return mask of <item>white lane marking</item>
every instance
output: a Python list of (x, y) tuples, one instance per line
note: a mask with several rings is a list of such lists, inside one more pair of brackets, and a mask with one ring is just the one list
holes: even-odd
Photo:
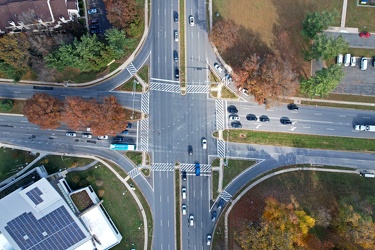
[(262, 126), (261, 125), (261, 124), (260, 124), (256, 126), (256, 130), (257, 129)]
[(26, 123), (29, 121), (22, 121), (20, 122)]
[(22, 92), (15, 91), (13, 92), (17, 94), (21, 93)]
[(162, 196), (159, 197), (160, 202), (161, 204)]
[(339, 115), (339, 117), (346, 117), (346, 115)]
[(314, 114), (317, 115), (321, 115), (323, 114), (317, 113)]
[(1, 132), (4, 134), (9, 134), (9, 132)]
[(326, 129), (329, 130), (334, 130), (336, 129), (328, 128)]
[(312, 127), (304, 127), (302, 128), (306, 128), (310, 129)]
[(362, 117), (365, 119), (370, 119), (372, 117)]
[(160, 220), (160, 225), (162, 228), (162, 220)]
[(167, 196), (167, 203), (169, 203), (169, 196)]
[(203, 190), (201, 190), (201, 197), (203, 197)]

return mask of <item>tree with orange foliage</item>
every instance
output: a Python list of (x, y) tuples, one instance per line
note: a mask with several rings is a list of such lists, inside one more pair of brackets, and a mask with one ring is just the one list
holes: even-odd
[(242, 249), (294, 249), (306, 246), (306, 238), (309, 234), (309, 229), (315, 226), (315, 220), (306, 214), (303, 210), (299, 210), (292, 204), (286, 204), (280, 203), (272, 197), (266, 199), (266, 204), (259, 228), (256, 228), (252, 226), (246, 227), (246, 229), (235, 233), (235, 239), (240, 245)]
[(48, 95), (44, 93), (35, 93), (31, 98), (26, 100), (26, 104), (23, 108), (23, 114), (28, 120), (30, 122), (37, 125), (42, 129), (54, 129), (59, 127), (61, 119), (61, 114), (63, 106), (62, 102), (52, 96)]
[(298, 83), (298, 76), (291, 68), (287, 62), (281, 62), (277, 56), (268, 54), (263, 57), (256, 54), (254, 54), (244, 62), (241, 68), (236, 70), (235, 79), (237, 82), (239, 87), (247, 88), (249, 92), (253, 95), (258, 104), (263, 104), (266, 98), (269, 105), (277, 103), (281, 100), (289, 97), (293, 95), (297, 92), (299, 84)]
[(210, 40), (214, 43), (221, 53), (225, 52), (226, 50), (234, 45), (238, 37), (238, 30), (239, 28), (233, 21), (229, 20), (218, 20), (212, 28), (212, 32), (210, 32), (209, 36)]
[(107, 17), (109, 21), (114, 27), (119, 28), (129, 28), (131, 23), (133, 23), (138, 17), (139, 19), (139, 11), (140, 11), (135, 0), (104, 0), (104, 1), (106, 8), (107, 13)]

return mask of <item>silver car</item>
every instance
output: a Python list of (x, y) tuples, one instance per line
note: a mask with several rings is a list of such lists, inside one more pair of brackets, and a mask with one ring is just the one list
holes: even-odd
[(177, 43), (178, 41), (178, 32), (176, 29), (174, 32), (174, 39)]

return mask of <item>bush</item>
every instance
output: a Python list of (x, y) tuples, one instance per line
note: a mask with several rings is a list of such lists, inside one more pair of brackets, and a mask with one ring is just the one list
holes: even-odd
[(0, 103), (0, 111), (11, 111), (13, 109), (14, 105), (13, 101), (8, 99), (4, 100), (3, 99)]

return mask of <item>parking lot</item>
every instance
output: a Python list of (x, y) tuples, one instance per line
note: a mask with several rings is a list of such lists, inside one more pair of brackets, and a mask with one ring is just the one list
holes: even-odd
[(373, 65), (373, 58), (368, 58), (368, 65), (367, 70), (360, 70), (360, 64), (361, 56), (356, 56), (356, 66), (346, 66), (348, 67), (343, 66), (343, 68), (345, 75), (342, 81), (334, 91), (336, 93), (346, 94), (367, 95), (375, 95), (375, 68), (371, 65)]
[[(88, 0), (87, 2), (87, 6), (86, 15), (88, 19), (88, 25), (89, 25), (88, 29), (91, 33), (102, 34), (108, 29), (110, 29), (112, 26), (109, 22), (106, 17), (106, 11), (104, 2), (101, 0)], [(97, 9), (96, 13), (90, 14), (89, 15), (87, 11), (91, 9)], [(92, 25), (98, 25), (94, 27), (91, 27), (95, 29), (90, 29), (90, 26), (94, 26)]]

